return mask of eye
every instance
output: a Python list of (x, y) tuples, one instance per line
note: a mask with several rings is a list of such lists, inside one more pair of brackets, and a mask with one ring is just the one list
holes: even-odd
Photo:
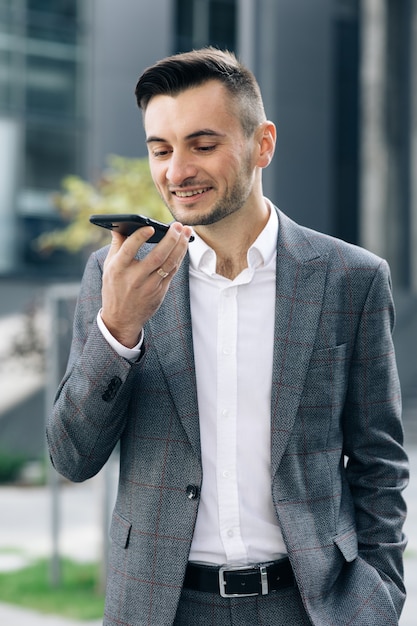
[(163, 158), (169, 155), (171, 151), (172, 150), (167, 149), (163, 148), (165, 149), (159, 148), (161, 149), (153, 149), (151, 155), (155, 158)]
[(207, 145), (197, 146), (197, 150), (200, 152), (209, 152), (213, 151), (216, 147), (216, 144), (209, 144), (211, 145)]

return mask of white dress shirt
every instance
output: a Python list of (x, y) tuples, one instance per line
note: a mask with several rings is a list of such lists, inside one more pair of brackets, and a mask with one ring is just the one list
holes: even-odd
[[(278, 223), (276, 212), (272, 208), (268, 223), (247, 253), (248, 266), (233, 281), (216, 274), (216, 254), (197, 234), (189, 247), (190, 263), (190, 298), (200, 426), (203, 478), (197, 519), (189, 560), (214, 564), (232, 563), (242, 564), (263, 562), (280, 558), (286, 550), (273, 505), (271, 491), (271, 398), (275, 301), (276, 250)], [(124, 348), (110, 334), (98, 315), (98, 323), (107, 340), (125, 358), (138, 358), (141, 343), (133, 349)]]
[(272, 209), (268, 223), (247, 253), (248, 266), (233, 281), (216, 274), (216, 254), (197, 236), (189, 248), (190, 260), (190, 290), (193, 337), (199, 411), (203, 472), (203, 480), (197, 519), (189, 560), (219, 564), (226, 563), (256, 563), (275, 559), (286, 553), (285, 547), (274, 510), (271, 493), (271, 398), (275, 300), (276, 250), (278, 223), (276, 212)]

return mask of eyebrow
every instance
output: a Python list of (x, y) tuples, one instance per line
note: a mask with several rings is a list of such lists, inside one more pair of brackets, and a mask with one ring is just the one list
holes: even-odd
[[(211, 129), (202, 129), (189, 134), (185, 138), (186, 142), (187, 141), (200, 137), (204, 136), (213, 137), (224, 137), (225, 135)], [(164, 143), (167, 141), (161, 137), (155, 136), (151, 136), (146, 139), (146, 144), (153, 143)]]

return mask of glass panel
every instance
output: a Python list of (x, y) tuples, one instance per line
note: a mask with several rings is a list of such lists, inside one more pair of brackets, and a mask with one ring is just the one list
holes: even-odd
[(27, 7), (29, 11), (35, 11), (44, 13), (57, 14), (74, 19), (76, 18), (77, 12), (77, 0), (27, 0)]
[(210, 4), (210, 44), (214, 45), (221, 48), (226, 48), (233, 51), (235, 47), (236, 31), (236, 2), (233, 0), (222, 1), (212, 1)]
[(76, 68), (73, 62), (42, 57), (32, 55), (27, 57), (27, 96), (26, 101), (27, 109), (33, 112), (45, 112), (56, 113), (62, 115), (76, 115)]
[(12, 4), (12, 0), (0, 0), (0, 20), (2, 20), (8, 18), (11, 10)]
[(176, 33), (176, 47), (175, 52), (183, 52), (192, 49), (193, 19), (193, 8), (194, 4), (193, 0), (177, 0), (176, 5), (176, 17), (175, 21)]
[(43, 40), (68, 42), (75, 42), (77, 33), (77, 0), (28, 0), (27, 7), (27, 33), (29, 37)]
[[(187, 51), (196, 46), (212, 45), (233, 50), (235, 46), (236, 34), (236, 0), (176, 0), (175, 20), (176, 36), (176, 52)], [(206, 16), (207, 23), (202, 23), (202, 16)]]
[(59, 188), (63, 177), (77, 171), (77, 134), (73, 131), (60, 128), (48, 128), (44, 126), (29, 126), (26, 133), (25, 168), (24, 187), (36, 189), (55, 189)]
[(10, 106), (10, 56), (9, 52), (0, 49), (0, 109), (8, 109)]

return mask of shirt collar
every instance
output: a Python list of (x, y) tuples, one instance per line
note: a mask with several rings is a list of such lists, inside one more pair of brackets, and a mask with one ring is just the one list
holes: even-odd
[[(272, 204), (268, 199), (264, 198), (270, 210), (270, 215), (267, 223), (255, 241), (248, 250), (247, 256), (249, 268), (254, 269), (261, 266), (265, 266), (269, 264), (276, 253), (276, 249), (279, 223), (276, 211)], [(216, 266), (216, 255), (213, 249), (208, 246), (196, 233), (194, 233), (195, 239), (189, 246), (190, 265), (192, 269), (202, 271), (211, 275), (215, 274)]]

